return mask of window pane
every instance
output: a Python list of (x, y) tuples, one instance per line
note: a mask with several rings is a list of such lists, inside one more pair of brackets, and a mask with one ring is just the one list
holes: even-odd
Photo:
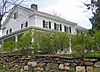
[(47, 21), (45, 21), (45, 28), (49, 28), (47, 27), (49, 26)]
[(60, 27), (57, 23), (56, 25), (56, 30), (59, 31), (60, 29)]

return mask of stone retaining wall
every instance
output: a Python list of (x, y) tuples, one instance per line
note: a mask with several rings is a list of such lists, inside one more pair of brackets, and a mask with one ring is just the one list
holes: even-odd
[(10, 55), (6, 56), (1, 56), (0, 59), (0, 66), (2, 66), (8, 70), (11, 71), (13, 71), (26, 72), (24, 71), (29, 72), (27, 71), (34, 72), (76, 72), (74, 71), (79, 72), (100, 72), (100, 58), (93, 57), (91, 58), (88, 57), (83, 59), (77, 58), (68, 57), (54, 56), (28, 56), (28, 57), (20, 55)]

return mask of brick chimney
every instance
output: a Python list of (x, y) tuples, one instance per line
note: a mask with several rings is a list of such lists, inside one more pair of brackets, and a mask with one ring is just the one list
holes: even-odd
[(31, 4), (31, 9), (36, 10), (38, 10), (38, 5), (34, 4)]

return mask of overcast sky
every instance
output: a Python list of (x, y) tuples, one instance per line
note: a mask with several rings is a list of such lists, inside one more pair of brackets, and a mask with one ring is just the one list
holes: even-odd
[(89, 29), (90, 27), (91, 29), (91, 24), (89, 20), (88, 20), (90, 16), (90, 13), (89, 12), (85, 12), (87, 11), (85, 6), (84, 6), (82, 2), (87, 2), (88, 1), (89, 2), (91, 0), (31, 0), (30, 1), (30, 2), (27, 2), (28, 1), (29, 1), (29, 0), (27, 0), (26, 2), (27, 3), (23, 3), (27, 5), (25, 6), (28, 6), (33, 3), (37, 4), (39, 8), (38, 10), (43, 12), (50, 13), (50, 14), (57, 13), (57, 15), (58, 15), (63, 18), (65, 18), (65, 19), (73, 22), (78, 23), (78, 25), (82, 26)]

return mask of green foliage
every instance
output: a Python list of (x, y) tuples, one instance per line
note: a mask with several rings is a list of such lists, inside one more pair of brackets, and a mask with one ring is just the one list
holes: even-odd
[[(34, 52), (35, 53), (49, 54), (53, 54), (58, 53), (56, 52), (60, 50), (61, 51), (65, 49), (68, 49), (70, 44), (68, 43), (70, 43), (70, 39), (71, 39), (71, 43), (73, 50), (73, 52), (78, 54), (79, 55), (83, 56), (88, 52), (92, 50), (99, 51), (100, 49), (100, 31), (95, 31), (94, 37), (89, 37), (85, 34), (80, 34), (73, 36), (72, 36), (69, 34), (64, 32), (48, 31), (44, 32), (46, 31), (33, 30), (35, 31), (29, 30), (28, 31), (27, 30), (19, 40), (17, 43), (14, 41), (9, 41), (9, 40), (4, 42), (3, 44), (3, 48), (1, 48), (5, 51), (9, 52), (13, 52), (14, 49), (17, 48), (17, 51), (16, 52), (20, 51), (23, 54), (27, 55), (32, 53), (32, 49)], [(32, 38), (34, 38), (34, 42), (32, 44)]]
[(33, 31), (30, 30), (26, 31), (17, 43), (17, 47), (19, 51), (20, 49), (21, 53), (26, 54), (30, 53), (28, 52), (30, 49), (32, 44), (31, 40), (32, 42), (32, 36), (31, 32)]
[(0, 72), (9, 72), (2, 66), (4, 65), (0, 64)]
[(91, 11), (93, 15), (90, 19), (89, 19), (92, 24), (92, 30), (100, 30), (100, 0), (89, 0), (92, 2), (88, 4), (89, 3), (84, 3), (88, 10), (92, 10)]
[(86, 34), (79, 34), (75, 36), (74, 36), (71, 41), (73, 50), (80, 54), (82, 56), (84, 56), (86, 48), (88, 45), (87, 41), (88, 43), (88, 38), (84, 35)]
[(80, 44), (78, 44), (74, 46), (75, 51), (80, 54), (81, 57), (84, 56), (84, 47)]
[(84, 34), (80, 34), (73, 36), (71, 41), (72, 45), (73, 48), (75, 45), (80, 44), (80, 45), (85, 46), (85, 41), (86, 43), (87, 39)]
[(98, 47), (100, 51), (100, 30), (97, 31), (95, 31), (94, 38), (96, 43), (97, 49)]
[(95, 39), (93, 38), (87, 38), (86, 47), (88, 50), (93, 50), (95, 48), (96, 42), (95, 44)]
[(25, 32), (18, 42), (18, 47), (25, 48), (29, 48), (31, 44), (32, 37), (31, 34), (31, 30), (29, 30)]
[(88, 57), (100, 57), (100, 53), (98, 52), (90, 52), (85, 55)]
[(14, 41), (8, 41), (10, 40), (6, 41), (3, 43), (3, 50), (9, 52), (13, 52), (11, 51), (15, 48), (16, 44)]
[(34, 34), (34, 39), (35, 39), (33, 43), (33, 46), (35, 51), (39, 51), (43, 52), (47, 54), (52, 54), (50, 53), (54, 54), (57, 53), (58, 50), (62, 50), (68, 47), (69, 47), (69, 35), (66, 33), (52, 31), (44, 32), (35, 31)]

